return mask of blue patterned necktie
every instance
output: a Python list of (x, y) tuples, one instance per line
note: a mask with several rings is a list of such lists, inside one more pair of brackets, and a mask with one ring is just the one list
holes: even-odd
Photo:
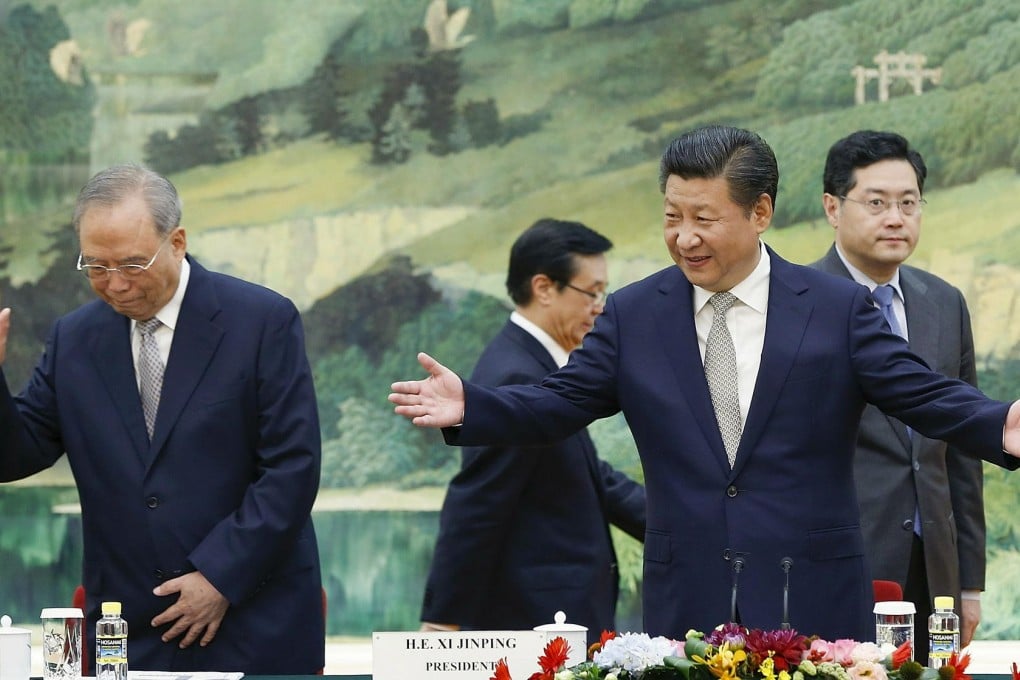
[(887, 284), (876, 287), (873, 292), (873, 296), (879, 304), (880, 309), (889, 324), (892, 331), (901, 337), (905, 336), (897, 318), (896, 317), (892, 302), (896, 292), (892, 285)]
[(163, 381), (164, 367), (154, 333), (163, 325), (158, 319), (154, 317), (149, 320), (138, 322), (137, 327), (140, 333), (140, 344), (138, 361), (139, 389), (147, 431), (151, 440), (159, 404)]
[(738, 300), (731, 292), (721, 292), (713, 294), (709, 301), (715, 311), (706, 343), (705, 359), (704, 366), (712, 403), (730, 467), (733, 467), (742, 431), (741, 417), (738, 396), (738, 376), (734, 344), (726, 322), (725, 313)]
[[(892, 331), (901, 337), (905, 336), (897, 318), (892, 303), (893, 299), (896, 293), (895, 288), (888, 284), (876, 286), (873, 292), (873, 296), (879, 304), (880, 308)], [(915, 507), (915, 513), (913, 527), (913, 531), (920, 538), (922, 530), (919, 512), (919, 508)], [(909, 426), (906, 429), (908, 437), (912, 439), (913, 432)]]

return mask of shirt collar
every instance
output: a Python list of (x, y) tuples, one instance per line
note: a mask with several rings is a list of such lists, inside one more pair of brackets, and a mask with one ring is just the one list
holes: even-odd
[[(174, 294), (168, 303), (155, 314), (155, 318), (159, 319), (164, 326), (168, 327), (171, 331), (175, 330), (182, 303), (190, 276), (190, 264), (186, 257), (182, 261), (178, 285)], [(132, 333), (134, 332), (137, 322), (132, 319), (131, 328)]]
[(567, 364), (569, 357), (569, 353), (562, 348), (549, 334), (536, 324), (525, 317), (517, 311), (513, 311), (510, 316), (510, 320), (534, 337), (550, 354), (557, 366), (561, 368)]
[[(873, 292), (875, 288), (882, 284), (877, 283), (867, 275), (850, 263), (841, 250), (838, 244), (834, 244), (837, 254), (855, 281), (865, 286)], [(899, 269), (898, 266), (888, 285), (892, 286), (900, 300), (904, 300), (904, 298), (900, 284)]]
[[(766, 312), (768, 300), (768, 288), (771, 266), (769, 254), (763, 243), (759, 241), (761, 256), (756, 267), (748, 277), (730, 289), (731, 293), (746, 306), (762, 314)], [(693, 285), (694, 294), (693, 303), (695, 315), (699, 314), (715, 292)]]

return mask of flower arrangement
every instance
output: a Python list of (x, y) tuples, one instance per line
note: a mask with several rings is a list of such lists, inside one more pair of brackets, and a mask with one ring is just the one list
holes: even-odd
[[(799, 634), (793, 630), (749, 630), (734, 624), (725, 624), (706, 634), (689, 630), (684, 643), (644, 634), (603, 632), (600, 640), (588, 649), (588, 661), (569, 668), (565, 666), (569, 653), (568, 643), (562, 638), (555, 638), (548, 643), (539, 659), (539, 669), (526, 680), (971, 680), (966, 671), (971, 657), (954, 653), (945, 665), (937, 670), (912, 661), (909, 642), (895, 648), (851, 640), (828, 641)], [(490, 680), (513, 680), (505, 660), (500, 660)], [(1013, 663), (1013, 680), (1020, 680), (1020, 669)]]

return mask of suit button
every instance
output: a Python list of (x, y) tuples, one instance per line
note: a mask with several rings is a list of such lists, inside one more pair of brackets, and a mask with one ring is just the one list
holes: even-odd
[(737, 497), (738, 492), (736, 485), (730, 485), (726, 490), (726, 495), (731, 498)]
[(157, 508), (159, 504), (158, 498), (153, 496), (146, 499), (146, 504), (148, 508), (153, 509)]
[(903, 529), (908, 531), (912, 531), (914, 523), (912, 519), (907, 519), (909, 520), (905, 520), (902, 524)]
[(154, 573), (155, 578), (160, 581), (164, 580), (165, 576), (164, 572), (160, 569), (156, 569)]
[(920, 466), (919, 462), (915, 461), (913, 464), (913, 468), (915, 471), (919, 471), (920, 467)]
[(728, 548), (723, 550), (722, 556), (724, 560), (728, 561), (730, 560), (732, 555), (732, 551)]

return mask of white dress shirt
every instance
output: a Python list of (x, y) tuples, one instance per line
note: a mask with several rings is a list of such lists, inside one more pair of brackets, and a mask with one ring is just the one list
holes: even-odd
[[(154, 315), (164, 324), (154, 333), (164, 367), (167, 365), (174, 333), (181, 307), (182, 302), (190, 276), (190, 265), (186, 258), (182, 262), (178, 287), (170, 301)], [(136, 375), (136, 381), (140, 382), (140, 377), (138, 373), (138, 361), (141, 339), (140, 333), (136, 332), (137, 322), (132, 320), (129, 327), (131, 346)]]
[(569, 357), (569, 353), (564, 350), (547, 332), (515, 310), (510, 317), (511, 322), (519, 326), (540, 342), (545, 349), (549, 352), (557, 366), (561, 368), (567, 364)]
[[(892, 309), (901, 330), (903, 338), (909, 340), (908, 328), (906, 317), (904, 299), (899, 279), (899, 268), (887, 284), (892, 286), (896, 293), (892, 299)], [(868, 276), (852, 265), (841, 251), (837, 243), (836, 250), (837, 254), (855, 281), (865, 286), (872, 292), (881, 284), (874, 281)]]
[[(746, 422), (760, 365), (764, 341), (769, 293), (770, 259), (764, 244), (760, 243), (761, 256), (757, 266), (750, 275), (729, 290), (737, 299), (727, 314), (727, 325), (733, 340), (737, 360), (738, 380), (738, 398), (742, 424)], [(714, 317), (714, 308), (708, 302), (714, 292), (693, 286), (693, 305), (698, 342), (703, 364), (708, 334)]]

